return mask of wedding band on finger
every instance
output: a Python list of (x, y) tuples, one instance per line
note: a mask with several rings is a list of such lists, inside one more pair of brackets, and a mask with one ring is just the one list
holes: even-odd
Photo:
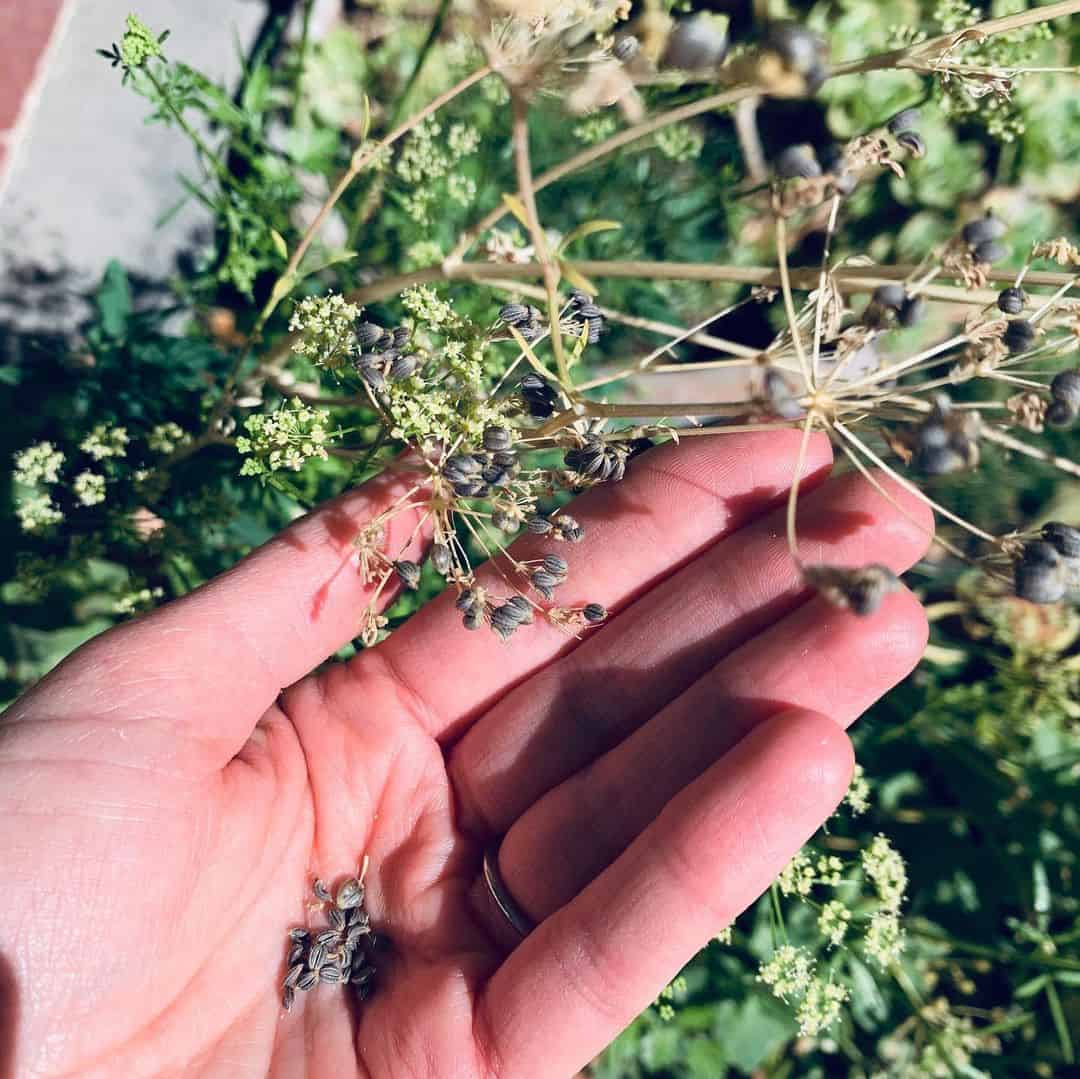
[(525, 938), (536, 925), (522, 909), (510, 893), (498, 869), (498, 843), (492, 843), (486, 848), (483, 858), (483, 878), (490, 896), (507, 922), (520, 938)]

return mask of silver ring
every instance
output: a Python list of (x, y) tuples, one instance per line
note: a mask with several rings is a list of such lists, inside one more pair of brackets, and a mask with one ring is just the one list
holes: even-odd
[(535, 926), (533, 922), (512, 897), (498, 869), (498, 844), (492, 844), (484, 851), (483, 862), (483, 874), (486, 885), (495, 903), (512, 928), (522, 937), (527, 936)]

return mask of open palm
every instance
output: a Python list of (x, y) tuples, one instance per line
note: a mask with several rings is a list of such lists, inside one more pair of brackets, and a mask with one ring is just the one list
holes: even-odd
[[(356, 574), (350, 542), (360, 526), (394, 498), (404, 480), (386, 476), (309, 516), (202, 590), (90, 642), (11, 708), (0, 725), (0, 1075), (99, 1075), (569, 1076), (589, 1062), (706, 941), (755, 898), (843, 795), (851, 767), (844, 726), (911, 669), (924, 644), (925, 622), (910, 593), (893, 594), (874, 618), (861, 621), (805, 593), (785, 553), (781, 511), (797, 434), (786, 431), (663, 447), (641, 457), (624, 483), (584, 494), (573, 508), (587, 538), (565, 552), (571, 571), (561, 602), (601, 601), (615, 616), (577, 642), (540, 623), (503, 645), (490, 633), (465, 633), (449, 595), (432, 602), (388, 641), (352, 660), (303, 677), (354, 633), (367, 592)], [(307, 920), (312, 878), (334, 882), (353, 872), (367, 854), (367, 907), (385, 945), (373, 998), (360, 1004), (341, 986), (317, 986), (285, 1014), (279, 1004), (288, 929)], [(828, 481), (829, 446), (811, 443), (800, 514), (804, 556), (818, 562), (883, 561), (900, 571), (921, 554), (929, 522), (909, 499), (903, 515), (868, 484), (850, 476)], [(497, 840), (503, 880), (538, 927), (521, 942), (490, 911), (478, 879), (484, 847)]]

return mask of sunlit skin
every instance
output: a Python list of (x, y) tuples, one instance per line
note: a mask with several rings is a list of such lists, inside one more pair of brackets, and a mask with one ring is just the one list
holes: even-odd
[[(662, 446), (633, 461), (626, 481), (582, 495), (573, 508), (587, 538), (557, 548), (571, 566), (559, 603), (602, 602), (613, 617), (576, 640), (539, 621), (503, 644), (489, 631), (465, 632), (450, 593), (431, 603), (386, 641), (351, 660), (308, 673), (355, 634), (367, 597), (350, 541), (412, 478), (387, 475), (308, 516), (205, 588), (89, 642), (5, 713), (0, 731), (0, 1052), (7, 1075), (418, 1076), (570, 1077), (602, 1050), (710, 938), (753, 901), (844, 795), (853, 761), (844, 727), (913, 668), (925, 644), (925, 617), (910, 592), (896, 592), (867, 620), (830, 606), (801, 587), (784, 538), (784, 503), (800, 433), (783, 430)], [(923, 554), (931, 521), (917, 500), (889, 487), (907, 517), (860, 476), (829, 479), (830, 446), (815, 435), (804, 458), (799, 517), (800, 554), (809, 562), (883, 562), (900, 572)], [(366, 856), (371, 921), (390, 940), (372, 1000), (357, 1008), (340, 986), (319, 986), (284, 1015), (279, 998), (289, 928), (306, 922), (313, 877), (339, 882)], [(499, 866), (508, 888), (539, 926), (514, 948), (476, 888), (483, 848), (502, 836)], [(389, 543), (413, 531), (412, 509), (394, 520)], [(519, 550), (553, 550), (543, 539), (526, 538)]]

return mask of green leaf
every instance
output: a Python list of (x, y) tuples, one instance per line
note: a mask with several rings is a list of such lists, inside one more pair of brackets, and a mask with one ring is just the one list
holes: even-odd
[(1025, 999), (1033, 996), (1041, 992), (1043, 988), (1049, 980), (1049, 975), (1043, 974), (1026, 982), (1020, 986), (1014, 991), (1013, 995), (1015, 999)]
[(125, 268), (116, 260), (110, 260), (106, 268), (104, 276), (95, 298), (102, 330), (107, 336), (115, 340), (124, 338), (132, 311), (132, 299), (129, 280)]
[(289, 256), (287, 244), (283, 236), (275, 229), (270, 229), (270, 234), (273, 245), (275, 249), (282, 259), (287, 261)]
[(590, 235), (607, 231), (619, 230), (623, 227), (620, 222), (611, 220), (597, 219), (585, 222), (575, 228), (563, 238), (558, 247), (556, 254), (560, 255), (573, 243)]

